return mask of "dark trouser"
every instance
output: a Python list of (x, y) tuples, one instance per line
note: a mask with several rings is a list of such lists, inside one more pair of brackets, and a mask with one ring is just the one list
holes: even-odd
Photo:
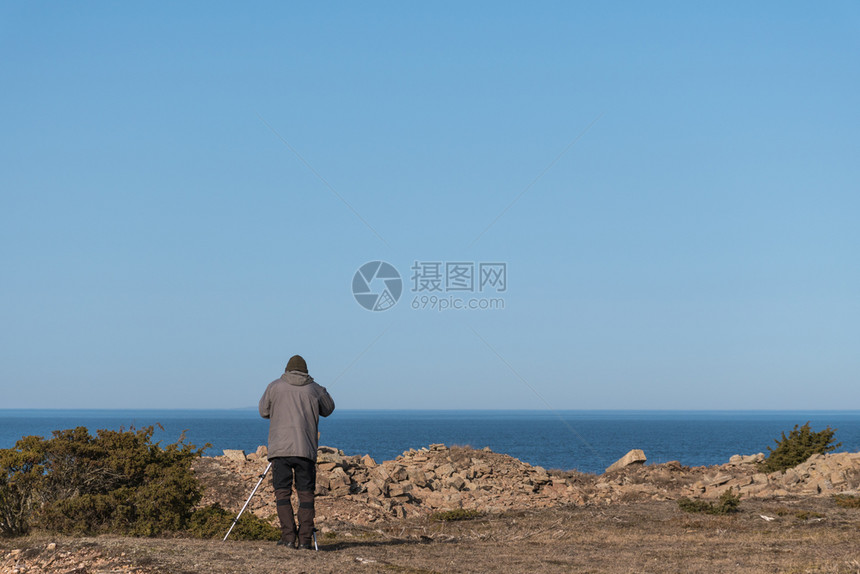
[[(282, 540), (291, 545), (297, 538), (299, 545), (310, 545), (312, 541), (312, 535), (314, 527), (314, 497), (316, 473), (316, 467), (314, 461), (301, 457), (275, 457), (271, 459), (273, 473), (273, 484), (277, 506), (277, 512), (282, 532)], [(299, 504), (297, 515), (298, 521), (298, 531), (297, 531), (290, 499), (294, 480), (294, 475)]]

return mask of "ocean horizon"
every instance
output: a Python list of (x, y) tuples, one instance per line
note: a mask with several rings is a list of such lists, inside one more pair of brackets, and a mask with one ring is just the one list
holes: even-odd
[[(829, 426), (836, 429), (835, 441), (843, 443), (836, 451), (860, 451), (860, 410), (513, 410), (338, 409), (331, 417), (320, 420), (320, 444), (339, 448), (348, 455), (369, 454), (377, 461), (394, 459), (403, 452), (437, 443), (487, 448), (542, 467), (598, 473), (634, 447), (644, 450), (650, 464), (677, 460), (688, 466), (722, 464), (734, 454), (766, 453), (781, 435), (808, 421), (816, 432)], [(251, 452), (267, 442), (268, 422), (258, 416), (256, 406), (221, 409), (0, 409), (0, 448), (10, 448), (23, 436), (35, 435), (50, 438), (52, 431), (84, 426), (93, 434), (99, 429), (139, 428), (162, 425), (154, 432), (154, 440), (166, 445), (177, 441), (184, 432), (186, 441), (199, 447), (208, 443), (205, 454), (212, 457), (227, 448)]]

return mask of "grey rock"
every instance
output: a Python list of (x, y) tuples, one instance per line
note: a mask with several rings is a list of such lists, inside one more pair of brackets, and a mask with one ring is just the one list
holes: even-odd
[(223, 452), (224, 457), (230, 460), (234, 461), (243, 462), (247, 460), (244, 450), (225, 449)]
[(647, 459), (642, 449), (632, 449), (620, 459), (608, 467), (605, 472), (609, 472), (621, 469), (634, 464), (643, 464)]

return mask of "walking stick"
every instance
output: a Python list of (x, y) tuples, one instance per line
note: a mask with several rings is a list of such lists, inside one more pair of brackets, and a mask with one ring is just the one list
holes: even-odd
[(259, 480), (242, 508), (237, 516), (233, 521), (227, 533), (222, 541), (226, 541), (233, 529), (244, 512), (249, 504), (252, 498), (258, 489), (267, 474), (272, 466), (270, 461), (264, 472), (259, 476)]

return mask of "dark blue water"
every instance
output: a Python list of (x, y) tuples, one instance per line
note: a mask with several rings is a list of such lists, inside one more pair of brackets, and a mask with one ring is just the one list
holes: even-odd
[[(392, 459), (406, 450), (436, 443), (485, 447), (546, 468), (573, 469), (588, 472), (599, 472), (633, 448), (642, 448), (651, 464), (675, 460), (691, 466), (725, 463), (731, 455), (766, 452), (783, 431), (788, 432), (796, 425), (811, 421), (812, 429), (837, 428), (836, 439), (844, 444), (838, 450), (860, 452), (860, 411), (742, 411), (730, 412), (678, 411), (563, 411), (558, 413), (535, 411), (357, 411), (339, 410), (320, 423), (321, 443), (342, 449), (348, 454), (369, 454), (378, 461)], [(86, 426), (93, 434), (98, 429), (139, 428), (160, 423), (165, 431), (156, 430), (155, 439), (165, 444), (174, 443), (185, 429), (187, 441), (199, 446), (210, 442), (207, 454), (220, 454), (222, 449), (242, 449), (249, 453), (266, 442), (268, 423), (251, 410), (0, 410), (0, 448), (9, 448), (24, 435), (50, 436), (52, 430)]]

